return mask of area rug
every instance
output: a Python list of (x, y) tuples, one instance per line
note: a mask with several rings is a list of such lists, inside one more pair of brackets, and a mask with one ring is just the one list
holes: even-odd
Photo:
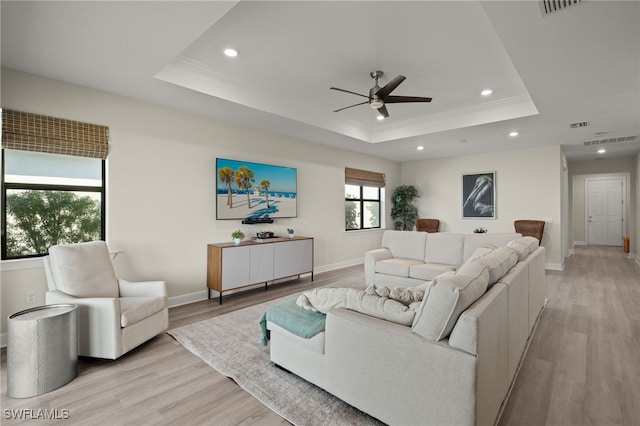
[[(356, 409), (322, 389), (275, 365), (270, 361), (268, 348), (261, 345), (261, 333), (259, 322), (262, 315), (267, 308), (299, 295), (295, 294), (185, 326), (170, 330), (167, 332), (186, 348), (222, 374), (232, 379), (242, 388), (292, 424), (301, 426), (312, 425), (382, 425), (379, 421)], [(363, 287), (362, 277), (343, 281), (332, 287)]]

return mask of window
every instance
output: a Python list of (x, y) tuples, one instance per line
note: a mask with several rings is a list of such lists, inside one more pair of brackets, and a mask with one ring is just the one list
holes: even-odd
[(7, 259), (35, 256), (46, 254), (51, 245), (104, 239), (105, 196), (104, 185), (104, 160), (15, 150), (3, 150), (3, 168), (4, 172), (2, 189), (3, 201), (3, 225), (2, 258)]
[(376, 187), (360, 186), (345, 184), (345, 228), (347, 231), (361, 229), (380, 228), (381, 196), (381, 189)]
[(72, 243), (104, 239), (105, 233), (105, 159), (108, 148), (108, 128), (100, 126), (4, 109), (2, 115), (2, 230), (1, 258), (6, 259), (32, 257), (47, 254), (49, 247), (56, 244)]
[(383, 210), (382, 205), (384, 189), (384, 175), (379, 173), (365, 171), (347, 168), (345, 171), (345, 230), (349, 231), (365, 229), (373, 229), (381, 227), (382, 215)]

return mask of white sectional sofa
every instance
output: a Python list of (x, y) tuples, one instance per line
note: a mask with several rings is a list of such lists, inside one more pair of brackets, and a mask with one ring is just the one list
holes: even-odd
[[(273, 362), (326, 390), (357, 408), (388, 424), (395, 425), (494, 425), (515, 377), (529, 338), (545, 303), (544, 250), (533, 237), (521, 237), (517, 234), (497, 235), (428, 234), (415, 232), (386, 231), (382, 241), (385, 248), (366, 253), (366, 279), (369, 284), (384, 285), (394, 284), (415, 285), (427, 281), (411, 276), (411, 269), (423, 264), (439, 272), (426, 287), (424, 298), (417, 308), (412, 325), (408, 326), (343, 308), (330, 309), (326, 317), (325, 331), (308, 339), (298, 337), (271, 321), (266, 321), (270, 334), (270, 355)], [(398, 259), (383, 267), (375, 263)]]
[(431, 280), (445, 271), (453, 271), (467, 259), (471, 256), (476, 249), (488, 245), (503, 246), (522, 235), (517, 233), (485, 234), (437, 233), (429, 233), (413, 231), (396, 231), (388, 230), (384, 232), (380, 249), (370, 251), (365, 254), (365, 280), (367, 285), (376, 284), (384, 285), (415, 286)]

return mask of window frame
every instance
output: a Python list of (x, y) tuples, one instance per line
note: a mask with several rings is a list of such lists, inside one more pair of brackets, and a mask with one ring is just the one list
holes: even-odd
[[(347, 202), (358, 202), (360, 208), (359, 223), (360, 228), (352, 229), (347, 229), (345, 225), (345, 232), (362, 231), (380, 229), (382, 228), (382, 212), (383, 206), (382, 201), (382, 188), (378, 186), (362, 185), (358, 185), (351, 183), (345, 183), (345, 188), (347, 185), (359, 187), (359, 198), (349, 198), (345, 196), (345, 207)], [(378, 218), (378, 226), (372, 226), (364, 227), (364, 215), (365, 203), (369, 202), (377, 202), (379, 207)], [(378, 199), (364, 198), (364, 187), (365, 187), (377, 190), (378, 195)], [(346, 214), (346, 207), (345, 209), (345, 216)]]
[(19, 259), (36, 258), (47, 255), (49, 253), (42, 253), (7, 257), (7, 219), (7, 192), (10, 190), (47, 190), (73, 192), (91, 192), (100, 194), (100, 200), (101, 204), (100, 211), (101, 216), (100, 221), (100, 239), (105, 241), (106, 231), (106, 160), (101, 158), (101, 186), (66, 185), (62, 184), (42, 184), (5, 182), (5, 148), (2, 148), (1, 159), (2, 164), (1, 183), (2, 201), (1, 205), (2, 211), (0, 214), (2, 221), (1, 232), (2, 236), (2, 240), (0, 248), (0, 258), (2, 261)]

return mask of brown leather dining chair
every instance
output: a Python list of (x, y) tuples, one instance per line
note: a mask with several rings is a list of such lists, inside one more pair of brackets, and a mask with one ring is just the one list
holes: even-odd
[(537, 238), (540, 244), (541, 244), (543, 236), (545, 222), (540, 220), (515, 220), (514, 223), (515, 231), (525, 236), (531, 236)]
[(416, 219), (416, 230), (424, 232), (431, 233), (439, 232), (439, 225), (440, 221), (437, 219)]

